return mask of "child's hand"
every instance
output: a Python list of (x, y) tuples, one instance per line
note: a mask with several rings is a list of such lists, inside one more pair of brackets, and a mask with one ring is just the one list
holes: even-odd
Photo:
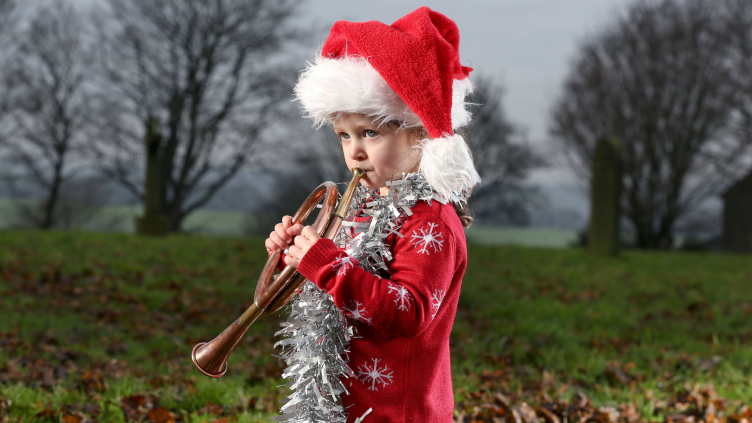
[[(291, 216), (284, 216), (282, 219), (282, 223), (277, 224), (274, 231), (271, 232), (269, 238), (266, 239), (265, 244), (268, 253), (277, 252), (281, 252), (289, 248), (292, 243), (293, 237), (295, 233), (293, 229), (292, 218)], [(296, 225), (302, 229), (301, 223)]]
[(316, 242), (320, 237), (316, 230), (311, 226), (302, 227), (300, 224), (294, 226), (290, 229), (295, 237), (294, 245), (289, 247), (289, 253), (285, 259), (285, 263), (292, 268), (297, 269), (303, 257)]

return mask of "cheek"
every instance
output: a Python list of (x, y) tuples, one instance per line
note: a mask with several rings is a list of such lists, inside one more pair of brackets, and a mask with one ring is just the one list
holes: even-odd
[(417, 164), (417, 152), (413, 150), (408, 149), (404, 149), (400, 152), (395, 154), (391, 154), (388, 160), (391, 168), (395, 170), (403, 171), (407, 172), (411, 171), (413, 167)]
[(349, 164), (350, 162), (349, 152), (347, 148), (343, 145), (341, 146), (343, 155), (345, 162)]

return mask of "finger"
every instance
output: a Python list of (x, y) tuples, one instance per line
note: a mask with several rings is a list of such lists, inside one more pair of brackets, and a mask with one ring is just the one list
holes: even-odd
[(302, 259), (303, 254), (303, 250), (299, 247), (295, 245), (293, 245), (289, 247), (289, 252), (288, 256), (292, 256), (294, 258), (298, 260)]
[(288, 244), (292, 242), (292, 237), (287, 233), (286, 229), (281, 222), (275, 226), (275, 231), (279, 237), (283, 240)]
[(292, 217), (288, 215), (284, 215), (282, 219), (282, 224), (285, 231), (291, 226), (292, 226), (293, 222)]
[(266, 248), (269, 253), (275, 252), (275, 249), (277, 246), (271, 239), (267, 238), (264, 244)]
[(275, 234), (275, 232), (271, 232), (269, 236), (270, 237), (266, 239), (265, 244), (265, 245), (269, 251), (270, 249), (272, 253), (278, 251), (279, 246), (276, 243), (272, 238)]
[(299, 265), (299, 260), (296, 259), (288, 255), (288, 256), (285, 257), (285, 264), (290, 267), (294, 269), (297, 269)]
[(279, 252), (284, 250), (288, 248), (289, 247), (289, 243), (284, 240), (275, 232), (274, 232), (270, 234), (270, 239), (273, 241), (277, 248), (277, 250), (274, 250)]
[(303, 229), (303, 225), (299, 223), (287, 229), (287, 233), (292, 236), (295, 236), (300, 235)]

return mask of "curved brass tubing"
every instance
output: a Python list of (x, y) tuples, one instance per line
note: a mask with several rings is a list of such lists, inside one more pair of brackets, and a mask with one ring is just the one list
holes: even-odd
[[(254, 303), (234, 322), (213, 340), (195, 345), (191, 354), (194, 365), (204, 374), (210, 377), (221, 377), (227, 371), (227, 358), (250, 326), (262, 313), (272, 313), (278, 310), (292, 298), (305, 281), (304, 277), (288, 266), (274, 279), (274, 274), (282, 255), (276, 252), (271, 254), (263, 269), (256, 287)], [(312, 192), (293, 217), (293, 223), (303, 223), (323, 197), (323, 204), (313, 226), (323, 238), (334, 239), (349, 208), (359, 181), (365, 172), (358, 168), (353, 168), (353, 177), (338, 204), (336, 210), (332, 211), (337, 200), (336, 184), (328, 181), (323, 183)]]

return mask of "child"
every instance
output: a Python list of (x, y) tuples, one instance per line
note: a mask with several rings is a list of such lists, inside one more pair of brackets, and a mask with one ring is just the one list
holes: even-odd
[(318, 126), (328, 122), (339, 136), (348, 168), (359, 167), (367, 172), (360, 182), (364, 188), (355, 199), (356, 218), (343, 226), (339, 239), (349, 253), (343, 252), (333, 240), (321, 239), (313, 228), (294, 225), (287, 215), (264, 242), (269, 252), (289, 249), (284, 261), (328, 294), (360, 336), (351, 340), (347, 357), (354, 376), (342, 381), (347, 391), (341, 397), (351, 423), (364, 417), (367, 422), (452, 422), (454, 405), (449, 354), (449, 339), (467, 261), (466, 243), (463, 229), (472, 222), (464, 206), (470, 189), (480, 181), (466, 144), (453, 130), (469, 123), (470, 113), (465, 110), (465, 97), (473, 88), (467, 76), (472, 69), (459, 65), (459, 33), (454, 21), (423, 6), (389, 26), (375, 21), (360, 23), (340, 21), (334, 24), (320, 56), (301, 75), (295, 89), (296, 98)]

